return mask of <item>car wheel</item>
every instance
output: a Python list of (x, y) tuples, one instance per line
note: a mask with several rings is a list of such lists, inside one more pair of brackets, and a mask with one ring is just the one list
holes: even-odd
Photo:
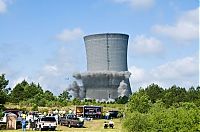
[(55, 131), (55, 128), (52, 128), (51, 131)]

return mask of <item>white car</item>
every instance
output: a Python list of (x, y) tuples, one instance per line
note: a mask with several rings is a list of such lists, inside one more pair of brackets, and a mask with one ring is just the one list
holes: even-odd
[(43, 130), (50, 130), (54, 131), (56, 129), (57, 125), (55, 117), (41, 117), (43, 118), (39, 118), (36, 124), (36, 129), (37, 129), (42, 131)]
[(6, 124), (7, 120), (7, 115), (10, 113), (4, 113), (2, 118), (0, 120), (0, 124)]

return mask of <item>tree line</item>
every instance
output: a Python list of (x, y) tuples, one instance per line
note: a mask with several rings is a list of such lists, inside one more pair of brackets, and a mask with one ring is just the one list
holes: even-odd
[[(3, 75), (0, 75), (0, 104), (10, 103), (17, 104), (23, 106), (28, 106), (33, 107), (34, 111), (38, 106), (45, 107), (65, 106), (76, 105), (96, 105), (104, 103), (107, 103), (105, 102), (96, 102), (96, 100), (94, 99), (85, 99), (82, 101), (78, 98), (72, 98), (72, 94), (71, 96), (67, 89), (65, 90), (57, 96), (54, 95), (51, 91), (47, 90), (43, 90), (43, 89), (39, 83), (37, 83), (37, 84), (33, 82), (29, 83), (25, 80), (24, 80), (20, 83), (16, 84), (12, 89), (7, 87), (9, 82), (10, 81), (5, 78), (5, 74), (1, 74)], [(127, 102), (128, 98), (126, 97), (121, 98), (117, 99), (117, 102), (122, 104)]]
[[(71, 101), (72, 97), (68, 91), (64, 90), (60, 95), (56, 96), (50, 91), (48, 90), (43, 90), (43, 89), (38, 82), (38, 84), (33, 83), (33, 82), (29, 83), (25, 80), (24, 80), (20, 83), (17, 84), (13, 89), (9, 88), (7, 88), (9, 82), (10, 81), (5, 78), (5, 74), (1, 74), (3, 75), (0, 75), (0, 104), (5, 104), (6, 102), (17, 103), (31, 104), (36, 104), (39, 106), (51, 106), (53, 101), (55, 105), (60, 103), (65, 105), (70, 101)], [(199, 107), (200, 103), (200, 87), (192, 87), (187, 90), (186, 88), (173, 85), (172, 87), (168, 88), (163, 88), (156, 84), (152, 84), (144, 88), (140, 88), (138, 92), (133, 92), (131, 96), (135, 96), (139, 93), (144, 93), (148, 98), (148, 99), (151, 103), (155, 103), (158, 100), (162, 100), (166, 107), (168, 107), (174, 104), (181, 102), (192, 102)], [(115, 103), (120, 104), (125, 104), (129, 101), (129, 97), (123, 96), (125, 97), (120, 97), (116, 99), (115, 98)], [(97, 101), (95, 100), (85, 100), (85, 103), (90, 102), (90, 103), (94, 103)], [(74, 99), (74, 103), (80, 103), (80, 99)]]
[[(152, 84), (143, 89), (142, 87), (137, 91), (132, 93), (131, 97), (125, 97), (127, 96), (117, 98), (113, 104), (124, 104), (123, 115), (124, 118), (122, 120), (124, 130), (136, 132), (149, 131), (161, 131), (165, 132), (172, 131), (200, 131), (200, 87), (193, 87), (193, 86), (188, 89), (174, 85), (168, 88), (163, 88), (156, 84)], [(31, 106), (33, 110), (37, 110), (38, 106), (44, 106), (51, 107), (58, 106), (83, 105), (102, 105), (108, 106), (107, 102), (96, 102), (96, 99), (90, 100), (85, 99), (83, 102), (82, 100), (76, 98), (72, 99), (72, 97), (66, 89), (60, 95), (56, 96), (49, 90), (45, 90), (38, 84), (33, 83), (29, 83), (25, 80), (17, 84), (13, 89), (7, 88), (9, 80), (5, 79), (5, 75), (3, 73), (0, 77), (0, 112), (3, 108), (3, 104), (8, 103), (13, 103), (20, 104), (23, 106)]]
[[(38, 82), (38, 84), (32, 83), (34, 82), (29, 83), (25, 80), (24, 80), (20, 83), (17, 84), (13, 89), (9, 88), (7, 88), (9, 82), (10, 81), (5, 78), (5, 74), (1, 74), (3, 75), (0, 75), (0, 104), (2, 105), (6, 103), (10, 103), (19, 104), (26, 106), (56, 106), (60, 105), (61, 106), (66, 105), (72, 96), (71, 96), (67, 90), (64, 90), (60, 95), (56, 96), (50, 91), (48, 90), (43, 90), (43, 89)], [(77, 102), (77, 100), (74, 100), (74, 102)]]
[(152, 84), (145, 88), (140, 88), (139, 92), (134, 92), (130, 97), (127, 104), (126, 103), (125, 116), (126, 118), (123, 119), (123, 126), (125, 130), (135, 132), (141, 132), (146, 131), (144, 132), (160, 131), (165, 132), (174, 131), (200, 131), (200, 87), (195, 87), (197, 88), (192, 87), (187, 90), (184, 88), (176, 86), (175, 85), (167, 89), (165, 89), (155, 84)]

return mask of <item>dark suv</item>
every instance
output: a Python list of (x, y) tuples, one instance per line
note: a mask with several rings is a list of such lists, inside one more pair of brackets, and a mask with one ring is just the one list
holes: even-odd
[(84, 121), (80, 121), (78, 117), (77, 119), (77, 116), (72, 114), (70, 114), (66, 115), (66, 116), (61, 118), (60, 123), (60, 125), (71, 127), (83, 127), (84, 123)]
[(109, 110), (109, 115), (110, 113), (109, 118), (117, 118), (119, 111), (115, 110), (111, 110), (110, 112)]

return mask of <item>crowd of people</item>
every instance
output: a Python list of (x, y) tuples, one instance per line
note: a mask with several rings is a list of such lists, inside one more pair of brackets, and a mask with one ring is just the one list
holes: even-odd
[[(21, 126), (23, 132), (27, 130), (25, 129), (32, 129), (34, 130), (35, 125), (40, 118), (45, 116), (46, 117), (51, 116), (55, 117), (56, 123), (57, 124), (59, 124), (60, 119), (65, 116), (70, 114), (72, 115), (76, 115), (76, 116), (80, 121), (81, 122), (87, 121), (91, 121), (93, 119), (87, 120), (89, 119), (81, 115), (77, 115), (75, 110), (69, 109), (70, 110), (63, 112), (65, 113), (58, 113), (61, 111), (55, 111), (40, 113), (36, 111), (28, 112), (23, 111), (18, 112), (17, 117), (17, 121), (20, 121), (21, 125), (19, 126)], [(104, 118), (105, 120), (104, 124), (104, 128), (112, 128), (114, 127), (114, 123), (112, 119), (112, 115), (110, 115), (109, 111), (102, 113), (98, 119), (100, 119)], [(16, 127), (19, 129), (20, 127)]]

